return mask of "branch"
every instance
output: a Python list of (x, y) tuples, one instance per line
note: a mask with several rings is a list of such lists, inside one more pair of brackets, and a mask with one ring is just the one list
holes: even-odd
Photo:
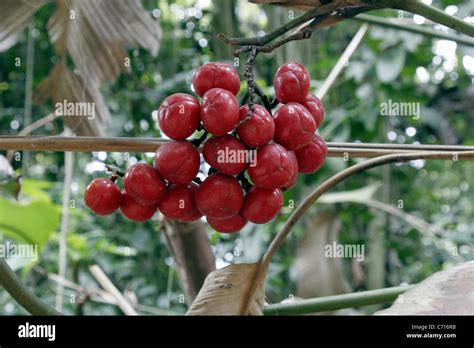
[(354, 53), (364, 37), (369, 27), (367, 24), (363, 24), (358, 30), (333, 68), (328, 76), (319, 89), (315, 93), (318, 98), (323, 99), (327, 92), (333, 84), (346, 64)]
[(426, 4), (421, 1), (416, 0), (390, 1), (385, 0), (384, 2), (389, 2), (391, 8), (407, 11), (424, 17), (432, 21), (443, 25), (452, 29), (470, 36), (474, 38), (474, 26), (463, 20), (457, 17), (450, 15), (445, 12), (441, 10)]
[(138, 314), (131, 304), (126, 300), (122, 294), (104, 272), (98, 265), (93, 265), (89, 267), (90, 271), (94, 277), (104, 290), (108, 293), (114, 298), (116, 302), (118, 307), (127, 315), (138, 315)]
[[(159, 146), (170, 140), (156, 138), (96, 137), (29, 136), (28, 137), (0, 136), (0, 150), (6, 150), (13, 149), (35, 151), (48, 151), (63, 152), (67, 151), (76, 152), (93, 152), (97, 151), (118, 152), (136, 152), (140, 153), (151, 152), (155, 152)], [(328, 157), (338, 157), (349, 156), (349, 158), (371, 158), (389, 154), (412, 153), (420, 150), (425, 151), (432, 151), (445, 152), (434, 159), (452, 159), (454, 154), (459, 154), (459, 160), (473, 160), (474, 156), (467, 154), (460, 155), (464, 152), (474, 151), (474, 146), (432, 145), (398, 144), (376, 144), (368, 143), (328, 142)]]
[[(395, 154), (383, 156), (365, 161), (352, 166), (338, 173), (325, 181), (306, 197), (289, 218), (283, 227), (273, 240), (262, 259), (259, 273), (262, 274), (266, 273), (271, 260), (274, 255), (282, 245), (285, 239), (295, 225), (318, 198), (341, 182), (353, 175), (363, 171), (389, 163), (402, 162), (419, 159), (433, 159), (439, 156), (444, 156), (444, 152), (416, 152), (407, 154)], [(462, 154), (470, 156), (474, 155), (474, 151), (470, 151)]]
[(449, 40), (457, 42), (459, 44), (469, 46), (474, 46), (474, 40), (468, 37), (445, 32), (431, 28), (426, 28), (422, 26), (408, 25), (399, 24), (399, 20), (396, 19), (380, 17), (362, 14), (361, 14), (351, 19), (361, 22), (368, 23), (387, 28), (406, 31), (434, 38)]
[(215, 259), (211, 249), (208, 236), (203, 222), (199, 220), (189, 223), (183, 223), (164, 218), (164, 232), (166, 239), (168, 248), (175, 262), (181, 284), (187, 303), (190, 305), (201, 288), (207, 275), (215, 269)]
[(339, 309), (365, 306), (369, 305), (385, 303), (394, 301), (399, 295), (415, 287), (417, 285), (410, 285), (406, 286), (401, 286), (346, 294), (299, 300), (292, 303), (283, 303), (275, 304), (264, 307), (263, 311), (264, 315), (293, 315), (308, 314), (317, 312), (338, 310)]
[(22, 307), (31, 314), (36, 315), (61, 315), (37, 297), (34, 293), (29, 290), (12, 270), (9, 266), (4, 258), (0, 258), (0, 284), (15, 300)]

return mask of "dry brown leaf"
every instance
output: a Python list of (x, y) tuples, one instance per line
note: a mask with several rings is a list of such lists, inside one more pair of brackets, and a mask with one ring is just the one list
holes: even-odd
[(104, 128), (110, 117), (108, 108), (105, 104), (99, 89), (97, 85), (87, 83), (78, 75), (65, 66), (65, 62), (61, 61), (60, 63), (53, 67), (48, 78), (42, 81), (36, 92), (35, 101), (40, 102), (50, 98), (56, 103), (65, 101), (74, 103), (81, 102), (94, 103), (95, 109), (95, 118), (91, 119), (83, 115), (74, 115), (60, 116), (68, 127), (76, 134), (85, 134), (93, 136), (99, 136), (104, 133)]
[(188, 311), (186, 315), (263, 315), (262, 310), (264, 302), (264, 292), (263, 279), (258, 274), (260, 262), (251, 264), (235, 264), (214, 271), (209, 274), (206, 279), (203, 286)]
[(125, 60), (127, 55), (123, 47), (125, 45), (139, 46), (148, 49), (154, 57), (158, 51), (162, 35), (160, 27), (143, 8), (139, 0), (128, 1), (124, 0), (105, 0), (99, 1), (83, 0), (79, 1), (73, 0), (68, 2), (57, 0), (56, 5), (57, 9), (48, 23), (48, 29), (51, 40), (54, 44), (56, 51), (61, 55), (68, 53), (85, 81), (97, 84), (116, 79), (121, 72), (129, 70)]
[(124, 47), (128, 45), (146, 48), (155, 56), (158, 52), (162, 36), (162, 32), (160, 26), (143, 7), (140, 0), (103, 0), (99, 1), (91, 0), (56, 0), (56, 10), (48, 23), (48, 33), (57, 53), (62, 57), (63, 62), (69, 54), (75, 66), (74, 73), (62, 63), (51, 71), (50, 76), (39, 86), (35, 100), (38, 104), (51, 97), (56, 102), (84, 102), (95, 103), (96, 118), (92, 120), (82, 117), (64, 117), (65, 122), (77, 135), (89, 135), (98, 136), (103, 135), (105, 127), (110, 118), (109, 112), (99, 91), (99, 87), (103, 82), (115, 80), (121, 72), (129, 70), (126, 59), (128, 57)]
[(401, 295), (390, 308), (374, 313), (377, 315), (474, 315), (474, 261), (470, 261), (459, 265), (447, 270), (435, 273), (426, 279), (417, 286)]
[(0, 52), (8, 49), (15, 44), (21, 31), (24, 30), (31, 20), (31, 18), (38, 8), (44, 4), (44, 0), (25, 0), (21, 1), (17, 0), (2, 0), (0, 3), (0, 11), (1, 15), (0, 26)]

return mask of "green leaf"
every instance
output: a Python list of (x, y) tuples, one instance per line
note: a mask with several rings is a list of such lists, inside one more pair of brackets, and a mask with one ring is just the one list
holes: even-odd
[(394, 47), (383, 52), (376, 65), (376, 69), (377, 75), (379, 80), (384, 83), (388, 83), (394, 81), (399, 75), (405, 63), (406, 56), (406, 52), (402, 46)]
[(42, 201), (36, 201), (25, 204), (13, 202), (0, 196), (0, 232), (13, 238), (29, 243), (38, 245), (40, 249), (46, 244), (51, 234), (58, 228), (60, 221), (60, 210), (57, 205)]

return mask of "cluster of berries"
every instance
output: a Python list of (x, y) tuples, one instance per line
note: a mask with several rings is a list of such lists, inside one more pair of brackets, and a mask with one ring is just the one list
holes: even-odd
[[(172, 140), (158, 147), (153, 166), (146, 163), (137, 163), (128, 169), (123, 180), (124, 190), (120, 190), (115, 181), (117, 177), (94, 179), (86, 189), (85, 204), (98, 215), (109, 215), (119, 208), (124, 215), (131, 220), (143, 222), (151, 218), (158, 209), (166, 217), (184, 222), (190, 222), (206, 216), (208, 223), (217, 231), (227, 233), (239, 231), (248, 221), (258, 224), (267, 223), (277, 215), (283, 206), (283, 190), (293, 187), (299, 173), (313, 173), (321, 167), (327, 154), (327, 145), (315, 132), (325, 117), (322, 102), (310, 92), (310, 77), (305, 67), (295, 62), (284, 64), (277, 71), (273, 82), (277, 101), (281, 103), (273, 115), (270, 110), (259, 104), (239, 106), (236, 96), (240, 89), (240, 77), (232, 66), (220, 62), (206, 63), (197, 70), (193, 78), (193, 88), (197, 95), (202, 98), (201, 103), (193, 95), (178, 93), (167, 97), (159, 107), (158, 120), (161, 131)], [(202, 155), (211, 168), (210, 174), (202, 183), (197, 177), (201, 164), (199, 145), (194, 141), (185, 140), (204, 127), (205, 142), (202, 147)]]

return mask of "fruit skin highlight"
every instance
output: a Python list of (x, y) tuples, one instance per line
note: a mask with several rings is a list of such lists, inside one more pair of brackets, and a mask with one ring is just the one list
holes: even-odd
[(310, 77), (308, 72), (304, 66), (296, 62), (290, 62), (280, 66), (275, 75), (273, 80), (273, 84), (275, 89), (275, 95), (278, 101), (282, 103), (297, 102), (303, 102), (306, 98), (309, 92), (310, 86)]
[(126, 191), (122, 191), (122, 201), (120, 207), (120, 209), (124, 216), (131, 220), (139, 222), (144, 222), (152, 218), (157, 210), (157, 204), (147, 206), (137, 203)]
[(270, 189), (281, 188), (286, 186), (294, 176), (295, 166), (297, 166), (296, 158), (292, 152), (286, 150), (283, 146), (277, 144), (266, 144), (257, 151), (257, 160), (255, 166), (249, 166), (248, 171), (250, 178), (255, 186)]
[(207, 221), (211, 227), (213, 227), (217, 231), (223, 233), (234, 233), (239, 231), (247, 224), (247, 220), (239, 213), (229, 218), (223, 219), (214, 219), (207, 217)]
[(229, 91), (219, 88), (213, 88), (204, 94), (201, 107), (200, 116), (204, 126), (209, 133), (217, 136), (221, 136), (234, 129), (239, 119), (239, 105), (234, 95)]
[(218, 170), (219, 172), (230, 175), (236, 175), (242, 172), (247, 168), (248, 164), (246, 161), (246, 146), (233, 136), (227, 134), (221, 137), (212, 137), (205, 142), (202, 151), (203, 157), (210, 166)]
[(316, 128), (319, 128), (324, 119), (325, 111), (324, 112), (324, 107), (321, 101), (318, 97), (313, 94), (308, 94), (308, 95), (306, 99), (302, 104), (311, 114), (316, 124)]
[(197, 209), (195, 202), (195, 194), (199, 186), (192, 182), (185, 185), (171, 185), (167, 190), (166, 194), (158, 205), (159, 210), (168, 218), (181, 221), (187, 221), (187, 222), (199, 219), (202, 216)]
[[(258, 148), (268, 143), (273, 139), (275, 132), (275, 124), (272, 116), (262, 105), (254, 105), (254, 109), (250, 118), (237, 129), (237, 134), (242, 142), (246, 145), (252, 148)], [(249, 109), (249, 105), (243, 105), (239, 111), (239, 121), (243, 121), (247, 116)]]
[(229, 218), (239, 213), (243, 205), (244, 198), (242, 189), (238, 181), (234, 177), (227, 175), (218, 173), (210, 176), (203, 181), (196, 193), (196, 205), (201, 214), (212, 219), (222, 219)]
[(298, 161), (299, 172), (307, 174), (313, 173), (320, 169), (324, 162), (328, 152), (328, 149), (326, 144), (322, 138), (315, 134), (314, 134), (310, 143), (304, 147), (294, 152)]
[(119, 208), (122, 198), (120, 190), (112, 180), (107, 178), (95, 178), (87, 187), (84, 196), (84, 200), (87, 207), (97, 214), (103, 216), (109, 215), (116, 211)]
[(283, 146), (288, 150), (296, 150), (306, 145), (310, 142), (313, 135), (316, 129), (316, 124), (313, 117), (306, 108), (297, 103), (288, 103), (279, 108), (275, 114), (274, 118), (275, 124), (275, 135), (274, 137), (275, 141)]
[(138, 163), (129, 168), (126, 173), (124, 179), (124, 187), (128, 194), (138, 203), (144, 205), (148, 205), (157, 204), (164, 196), (166, 192), (166, 183), (151, 165), (144, 163)]
[(199, 170), (200, 162), (200, 156), (199, 151), (188, 141), (183, 140), (179, 141), (174, 141), (163, 144), (158, 149), (155, 156), (154, 167), (161, 176), (172, 184), (186, 184), (192, 181), (196, 176)]
[(272, 220), (280, 211), (283, 205), (283, 196), (281, 190), (277, 189), (266, 189), (257, 187), (253, 187), (246, 195), (244, 205), (242, 209), (242, 214), (247, 220), (257, 224), (263, 224)]
[(212, 62), (203, 65), (194, 73), (192, 84), (196, 93), (201, 97), (208, 91), (213, 88), (221, 88), (230, 92), (236, 96), (240, 89), (240, 78), (236, 70), (229, 64), (221, 62)]
[(166, 98), (161, 105), (158, 111), (158, 119), (160, 128), (163, 133), (170, 138), (176, 140), (180, 140), (185, 139), (193, 134), (197, 129), (200, 123), (200, 105), (196, 98), (188, 94), (182, 93), (177, 93)]

